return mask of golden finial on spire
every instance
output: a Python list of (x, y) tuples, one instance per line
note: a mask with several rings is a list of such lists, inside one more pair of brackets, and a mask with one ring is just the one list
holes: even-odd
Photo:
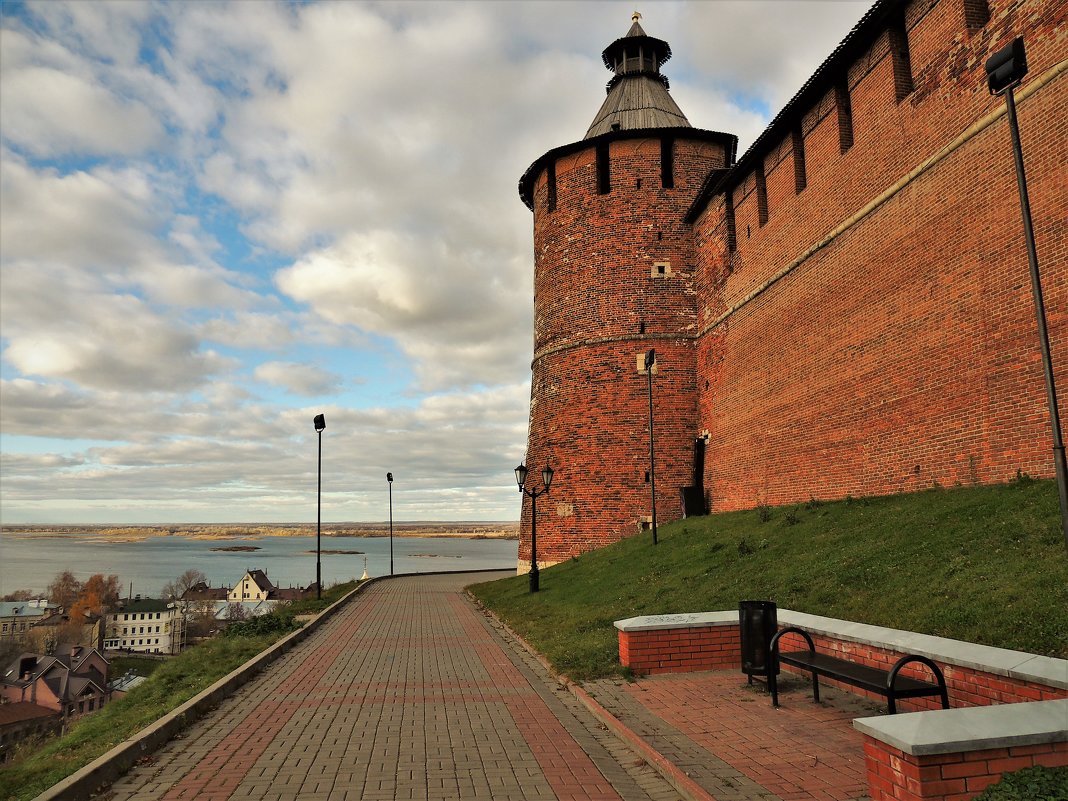
[(642, 18), (642, 16), (640, 12), (636, 11), (634, 11), (632, 15), (632, 22), (636, 22)]

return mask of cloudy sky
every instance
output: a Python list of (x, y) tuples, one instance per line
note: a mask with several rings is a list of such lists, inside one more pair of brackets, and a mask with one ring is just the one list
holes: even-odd
[[(3, 2), (0, 43), (0, 523), (314, 521), (317, 446), (311, 418), (323, 412), (323, 520), (381, 520), (388, 516), (385, 471), (393, 471), (395, 515), (406, 520), (516, 520), (520, 505), (511, 469), (524, 457), (532, 348), (532, 219), (516, 194), (517, 180), (533, 159), (555, 146), (581, 139), (605, 95), (601, 49), (628, 30), (633, 4), (616, 2), (121, 2)], [(640, 4), (647, 33), (670, 41), (675, 56), (666, 65), (674, 97), (695, 127), (737, 133), (743, 150), (870, 6), (870, 0), (705, 1)]]

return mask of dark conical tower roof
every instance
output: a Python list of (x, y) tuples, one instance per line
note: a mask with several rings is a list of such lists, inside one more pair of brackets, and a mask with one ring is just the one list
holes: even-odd
[(605, 49), (602, 55), (606, 67), (615, 73), (607, 86), (607, 96), (586, 134), (586, 139), (616, 130), (679, 127), (692, 127), (669, 93), (667, 77), (660, 73), (660, 66), (671, 57), (671, 49), (667, 42), (647, 35), (639, 24), (640, 14), (636, 11), (632, 17), (633, 23), (626, 36), (616, 40)]

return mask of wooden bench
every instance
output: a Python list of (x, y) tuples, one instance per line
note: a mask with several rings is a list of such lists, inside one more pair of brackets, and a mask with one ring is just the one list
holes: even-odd
[[(907, 655), (900, 658), (889, 671), (860, 664), (828, 655), (817, 653), (811, 636), (805, 630), (795, 627), (787, 627), (774, 635), (770, 647), (772, 668), (769, 672), (768, 683), (772, 696), (773, 706), (778, 707), (777, 664), (789, 665), (811, 673), (814, 702), (820, 702), (818, 679), (820, 675), (887, 697), (889, 714), (895, 714), (897, 699), (940, 695), (943, 709), (949, 709), (948, 693), (943, 673), (935, 663), (926, 657), (915, 655)], [(935, 676), (936, 684), (898, 675), (902, 667), (913, 662), (919, 662), (927, 666)], [(800, 635), (808, 644), (808, 651), (779, 652), (779, 641), (783, 636), (791, 633)]]

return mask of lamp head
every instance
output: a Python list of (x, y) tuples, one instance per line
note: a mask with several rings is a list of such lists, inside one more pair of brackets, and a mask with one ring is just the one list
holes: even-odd
[(517, 483), (520, 491), (522, 491), (527, 477), (528, 471), (525, 464), (521, 464), (514, 470)]
[(315, 431), (320, 432), (324, 430), (326, 426), (324, 414), (319, 414), (314, 417), (313, 423), (314, 422)]
[(553, 478), (554, 470), (547, 464), (545, 468), (543, 469), (541, 474), (545, 490), (549, 491)]
[(1019, 84), (1028, 71), (1024, 43), (1022, 37), (1017, 37), (1008, 45), (995, 53), (987, 60), (985, 65), (990, 93), (994, 95), (1001, 95), (1007, 90)]
[(655, 363), (655, 349), (650, 349), (645, 356), (645, 369), (650, 370)]
[(393, 481), (393, 475), (391, 472), (387, 472), (386, 477), (387, 482), (391, 484)]

